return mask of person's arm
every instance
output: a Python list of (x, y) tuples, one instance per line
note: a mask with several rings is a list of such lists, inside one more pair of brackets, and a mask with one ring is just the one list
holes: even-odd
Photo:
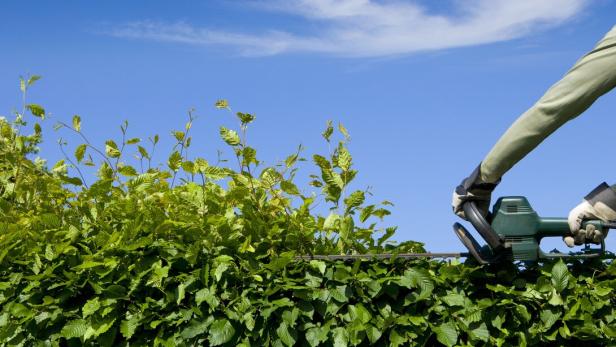
[(518, 119), (513, 124), (498, 141), (481, 163), (481, 179), (486, 182), (496, 182), (512, 167), (538, 145), (548, 136), (565, 123), (581, 114), (599, 97), (616, 87), (616, 26), (598, 43), (595, 49), (580, 59), (564, 77), (549, 89), (541, 99)]
[(490, 202), (491, 194), (503, 175), (547, 137), (566, 122), (578, 116), (590, 106), (599, 97), (616, 87), (616, 25), (596, 46), (593, 50), (584, 56), (566, 73), (564, 77), (550, 88), (532, 107), (519, 117), (498, 141), (480, 164), (454, 191), (452, 202), (454, 213), (465, 219), (462, 207), (465, 201), (475, 200), (483, 215), (487, 214)]

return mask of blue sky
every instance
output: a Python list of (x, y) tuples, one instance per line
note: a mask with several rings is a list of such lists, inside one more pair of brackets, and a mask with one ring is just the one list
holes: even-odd
[[(159, 132), (164, 140), (163, 146), (170, 146), (169, 130), (183, 127), (188, 109), (195, 106), (198, 119), (194, 127), (194, 153), (215, 159), (217, 149), (225, 149), (216, 133), (219, 125), (234, 126), (234, 118), (212, 107), (217, 98), (228, 98), (234, 110), (255, 113), (258, 121), (249, 129), (249, 141), (258, 149), (260, 158), (270, 163), (283, 159), (301, 143), (307, 148), (306, 155), (328, 150), (319, 135), (328, 119), (343, 122), (353, 136), (350, 148), (359, 172), (355, 188), (372, 187), (375, 200), (389, 199), (396, 204), (386, 224), (399, 226), (396, 240), (420, 240), (436, 252), (462, 249), (452, 232), (451, 191), (481, 160), (507, 127), (615, 25), (616, 2), (607, 0), (490, 1), (486, 0), (424, 1), (329, 0), (191, 1), (74, 1), (30, 3), (10, 0), (0, 3), (0, 45), (3, 49), (0, 67), (0, 114), (7, 115), (19, 104), (18, 76), (30, 73), (44, 76), (30, 93), (30, 101), (42, 104), (54, 116), (47, 124), (47, 139), (41, 154), (52, 162), (61, 157), (54, 140), (61, 135), (74, 145), (79, 142), (67, 133), (55, 133), (50, 129), (55, 120), (69, 121), (74, 113), (83, 117), (83, 130), (99, 145), (112, 136), (118, 138), (121, 121), (128, 120), (130, 134), (143, 138)], [(526, 195), (540, 215), (563, 216), (600, 182), (616, 183), (611, 129), (616, 127), (616, 94), (606, 95), (581, 117), (565, 125), (504, 177), (495, 195)], [(616, 251), (616, 237), (612, 235), (607, 246)]]

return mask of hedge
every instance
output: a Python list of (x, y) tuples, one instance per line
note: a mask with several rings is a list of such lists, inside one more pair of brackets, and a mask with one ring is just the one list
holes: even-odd
[[(299, 188), (296, 177), (305, 165), (302, 147), (278, 164), (269, 167), (257, 159), (257, 151), (246, 143), (246, 130), (255, 117), (249, 113), (233, 112), (225, 100), (219, 100), (215, 106), (238, 117), (239, 130), (220, 127), (220, 136), (234, 153), (235, 170), (222, 159), (211, 165), (205, 158), (188, 156), (195, 111), (189, 112), (187, 125), (171, 133), (176, 142), (164, 166), (152, 164), (159, 136), (149, 137), (150, 143), (128, 136), (128, 122), (121, 125), (121, 141), (107, 140), (102, 148), (92, 144), (81, 128), (81, 117), (75, 115), (70, 124), (58, 122), (56, 128), (74, 135), (81, 142), (72, 148), (73, 153), (51, 167), (35, 154), (43, 140), (41, 122), (48, 116), (43, 106), (25, 102), (11, 120), (0, 118), (0, 346), (30, 346), (238, 346), (473, 345), (616, 345), (616, 266), (611, 260), (563, 263), (478, 265), (471, 262), (418, 260), (299, 261), (297, 255), (332, 253), (341, 254), (424, 251), (422, 244), (411, 241), (398, 244), (389, 241), (396, 228), (380, 226), (391, 202), (373, 203), (369, 190), (352, 190), (356, 173), (348, 148), (349, 134), (341, 124), (337, 135), (331, 122), (322, 135), (332, 149), (328, 154), (311, 156), (317, 172), (309, 176), (310, 187)], [(22, 78), (20, 87), (24, 95), (39, 77)], [(59, 141), (64, 154), (69, 144)]]

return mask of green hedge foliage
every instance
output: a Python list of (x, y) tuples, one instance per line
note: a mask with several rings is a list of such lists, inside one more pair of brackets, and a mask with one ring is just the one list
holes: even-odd
[[(49, 168), (45, 161), (35, 156), (43, 135), (39, 122), (47, 116), (43, 106), (26, 102), (12, 120), (0, 119), (0, 346), (318, 346), (499, 345), (578, 344), (603, 345), (616, 344), (616, 265), (610, 261), (551, 263), (526, 269), (512, 264), (488, 267), (454, 261), (403, 260), (338, 262), (296, 261), (295, 255), (334, 253), (338, 254), (425, 251), (420, 243), (410, 241), (396, 245), (388, 241), (396, 228), (382, 228), (379, 221), (388, 214), (388, 202), (370, 203), (369, 191), (351, 189), (356, 172), (346, 145), (350, 139), (344, 126), (338, 126), (340, 141), (334, 142), (334, 128), (330, 122), (322, 135), (332, 149), (328, 154), (311, 156), (317, 172), (309, 177), (311, 188), (300, 188), (295, 184), (299, 164), (304, 160), (302, 147), (278, 164), (266, 167), (246, 141), (246, 131), (255, 116), (238, 111), (239, 131), (220, 127), (220, 136), (234, 154), (235, 169), (188, 154), (195, 111), (189, 112), (187, 125), (171, 134), (176, 141), (165, 166), (151, 166), (159, 136), (151, 136), (148, 147), (138, 138), (128, 137), (128, 123), (121, 125), (121, 141), (108, 140), (101, 149), (93, 145), (81, 130), (81, 117), (74, 116), (71, 124), (59, 122), (56, 128), (73, 133), (80, 141), (73, 153)], [(25, 96), (38, 77), (22, 78), (20, 87)], [(215, 103), (220, 110), (232, 111), (225, 100)], [(67, 144), (59, 141), (64, 153)]]

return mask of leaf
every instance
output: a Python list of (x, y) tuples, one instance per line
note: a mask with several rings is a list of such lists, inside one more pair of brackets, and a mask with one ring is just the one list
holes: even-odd
[(351, 305), (348, 307), (349, 313), (350, 318), (354, 321), (359, 321), (365, 324), (369, 323), (372, 319), (372, 316), (365, 306), (360, 303), (355, 304), (357, 305)]
[(43, 107), (39, 105), (35, 104), (28, 104), (26, 107), (33, 115), (42, 119), (46, 118), (45, 117), (45, 111)]
[(181, 163), (181, 167), (185, 172), (193, 174), (196, 173), (195, 166), (194, 162), (190, 161), (184, 161)]
[(334, 347), (347, 347), (348, 345), (349, 339), (349, 335), (347, 331), (343, 328), (339, 327), (332, 330), (332, 334), (334, 342)]
[(220, 99), (216, 101), (215, 106), (216, 108), (221, 109), (228, 109), (229, 107), (228, 101), (224, 99)]
[(199, 305), (204, 301), (206, 301), (209, 306), (213, 309), (217, 308), (219, 304), (219, 301), (213, 293), (207, 288), (204, 288), (200, 290), (195, 294), (195, 300), (197, 305)]
[(132, 177), (137, 176), (139, 175), (135, 168), (134, 168), (131, 166), (125, 165), (127, 166), (122, 166), (118, 167), (118, 172), (123, 175), (128, 177)]
[[(41, 79), (41, 76), (39, 75), (31, 75), (27, 81), (27, 85), (28, 87), (32, 86), (35, 82)], [(22, 80), (23, 82), (23, 79)]]
[(350, 139), (350, 136), (347, 130), (341, 122), (338, 123), (338, 128), (339, 130), (343, 135), (347, 141)]
[(139, 138), (132, 138), (126, 141), (127, 144), (136, 144), (141, 142), (141, 139)]
[[(365, 195), (363, 191), (359, 190), (357, 190), (351, 194), (344, 200), (346, 207), (346, 209), (347, 213), (351, 211), (353, 209), (360, 206), (364, 203), (365, 199)], [(365, 221), (364, 219), (362, 222)]]
[(127, 339), (130, 339), (135, 332), (137, 328), (140, 324), (140, 316), (136, 315), (131, 315), (128, 319), (124, 320), (120, 323), (120, 331), (123, 336)]
[(368, 324), (366, 329), (365, 331), (367, 336), (370, 343), (374, 345), (379, 340), (382, 335), (382, 333), (379, 329), (372, 325)]
[(543, 322), (544, 327), (547, 329), (551, 328), (554, 324), (560, 318), (561, 314), (557, 309), (549, 308), (550, 309), (545, 309), (540, 312), (540, 316), (541, 322)]
[(547, 302), (551, 305), (555, 306), (559, 306), (564, 304), (564, 302), (562, 298), (555, 288), (554, 287), (550, 296), (550, 300)]
[(453, 346), (457, 343), (458, 339), (458, 333), (455, 326), (452, 322), (448, 322), (440, 325), (434, 328), (437, 335), (437, 340), (441, 343), (446, 346)]
[(72, 119), (72, 125), (74, 130), (78, 132), (80, 131), (81, 127), (81, 120), (80, 116), (76, 115), (74, 115)]
[(82, 319), (75, 319), (77, 320), (72, 320), (66, 323), (63, 327), (61, 331), (61, 335), (67, 339), (72, 338), (78, 338), (84, 336), (88, 328), (88, 325), (86, 321)]
[(328, 119), (326, 128), (322, 134), (322, 136), (328, 143), (330, 140), (331, 136), (333, 133), (333, 128), (332, 121)]
[(296, 185), (290, 181), (284, 180), (280, 182), (280, 186), (282, 190), (286, 193), (290, 195), (300, 195), (299, 189), (298, 189)]
[(209, 332), (208, 339), (211, 346), (216, 346), (224, 344), (228, 342), (232, 339), (235, 334), (235, 330), (232, 324), (226, 319), (217, 319), (211, 326)]
[(237, 112), (237, 114), (236, 114), (241, 123), (244, 125), (248, 124), (254, 121), (255, 119), (254, 115), (246, 113)]
[(83, 318), (85, 318), (93, 314), (100, 308), (100, 304), (99, 299), (98, 297), (94, 297), (96, 298), (87, 301), (82, 308), (82, 312)]
[(345, 285), (341, 286), (337, 286), (334, 288), (330, 290), (330, 294), (333, 299), (341, 303), (348, 302), (351, 294), (351, 290)]
[(325, 262), (318, 260), (310, 260), (309, 264), (314, 268), (318, 270), (322, 275), (325, 274), (326, 267), (327, 267)]
[(182, 329), (181, 336), (185, 339), (191, 339), (200, 335), (204, 335), (208, 328), (212, 323), (212, 319), (207, 319), (203, 321), (194, 320), (190, 322), (192, 323), (183, 330)]
[(178, 142), (183, 142), (185, 137), (185, 133), (181, 131), (175, 131), (174, 130), (173, 135)]
[(138, 146), (138, 150), (140, 154), (143, 158), (150, 158), (149, 154), (145, 148), (141, 146)]
[(286, 322), (282, 322), (276, 330), (277, 335), (283, 343), (287, 346), (294, 346), (297, 340), (297, 335), (296, 331), (288, 326)]
[(220, 129), (220, 133), (221, 137), (228, 145), (232, 146), (236, 146), (240, 144), (240, 140), (239, 136), (236, 131), (232, 130), (226, 128), (221, 126)]
[(112, 140), (108, 140), (105, 144), (106, 144), (105, 149), (106, 154), (111, 158), (116, 158), (120, 157), (121, 153), (118, 148), (116, 143)]
[(86, 151), (87, 147), (87, 145), (85, 144), (80, 144), (76, 149), (74, 154), (76, 159), (78, 163), (82, 161)]
[(185, 298), (185, 293), (186, 285), (183, 283), (182, 283), (178, 285), (177, 289), (177, 293), (176, 297), (177, 297), (176, 301), (176, 305), (180, 305), (181, 301)]
[(350, 154), (346, 148), (341, 146), (338, 150), (338, 165), (343, 171), (347, 171), (350, 169), (352, 162), (352, 158)]
[(569, 279), (569, 271), (566, 264), (561, 259), (553, 266), (551, 274), (552, 274), (552, 283), (554, 288), (557, 292), (561, 292), (567, 288)]
[(490, 335), (490, 333), (485, 322), (481, 322), (478, 326), (470, 331), (470, 334), (473, 339), (479, 340), (484, 342), (488, 342)]
[(182, 156), (177, 150), (172, 152), (172, 153), (169, 157), (167, 163), (169, 168), (173, 171), (178, 171), (181, 165), (182, 160)]
[(429, 297), (432, 292), (434, 288), (434, 285), (430, 278), (429, 274), (425, 270), (421, 269), (408, 269), (404, 274), (410, 281), (412, 286), (416, 288), (420, 288), (420, 293), (416, 300), (421, 300)]
[(215, 276), (217, 282), (220, 282), (225, 271), (229, 268), (229, 264), (225, 263), (220, 263), (215, 270), (214, 276)]
[(455, 293), (451, 293), (447, 295), (442, 297), (441, 299), (444, 302), (449, 306), (465, 306), (465, 301), (463, 296), (459, 294)]

